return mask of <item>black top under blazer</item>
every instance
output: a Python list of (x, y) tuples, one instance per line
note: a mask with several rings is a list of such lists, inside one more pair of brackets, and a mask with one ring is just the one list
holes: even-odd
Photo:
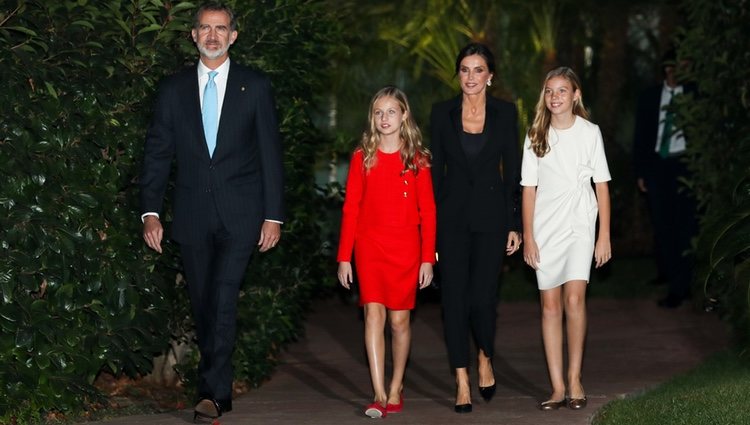
[(514, 104), (487, 95), (484, 130), (487, 134), (487, 141), (477, 157), (472, 161), (467, 159), (460, 141), (463, 128), (461, 114), (462, 96), (433, 105), (430, 122), (433, 185), (436, 199), (438, 235), (445, 231), (465, 229), (478, 232), (499, 232), (520, 231), (521, 225), (519, 202), (520, 180), (520, 165), (517, 111)]
[(142, 213), (151, 212), (161, 213), (173, 158), (176, 158), (176, 172), (173, 206), (172, 238), (181, 243), (202, 242), (197, 240), (213, 209), (208, 207), (213, 203), (225, 228), (234, 237), (256, 241), (264, 219), (284, 221), (282, 153), (275, 106), (270, 81), (265, 75), (231, 61), (218, 130), (216, 146), (213, 157), (209, 156), (202, 123), (197, 66), (192, 66), (161, 81), (151, 124), (146, 135), (143, 170), (140, 177), (141, 193), (140, 197)]

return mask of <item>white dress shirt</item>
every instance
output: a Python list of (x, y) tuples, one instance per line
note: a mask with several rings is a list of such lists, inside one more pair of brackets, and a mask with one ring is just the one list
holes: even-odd
[[(664, 129), (664, 124), (667, 112), (665, 108), (669, 105), (673, 96), (683, 93), (683, 86), (679, 85), (673, 88), (669, 87), (665, 82), (662, 89), (660, 106), (659, 123), (655, 148), (655, 152), (659, 153), (661, 148), (662, 140), (662, 136)], [(683, 132), (675, 126), (673, 121), (673, 129), (670, 141), (669, 154), (672, 155), (676, 155), (685, 151), (686, 147), (686, 141)]]
[(200, 60), (197, 67), (200, 102), (201, 108), (203, 104), (203, 96), (208, 79), (208, 73), (213, 70), (219, 72), (214, 78), (214, 82), (216, 83), (218, 104), (218, 112), (217, 123), (220, 123), (223, 102), (225, 95), (230, 64), (229, 58), (220, 65), (220, 66), (214, 69), (210, 69)]

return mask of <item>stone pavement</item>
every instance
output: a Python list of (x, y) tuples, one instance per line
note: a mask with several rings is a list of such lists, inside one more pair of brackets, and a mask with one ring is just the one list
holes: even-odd
[[(476, 370), (472, 373), (474, 413), (463, 415), (453, 413), (454, 381), (449, 369), (443, 340), (439, 305), (432, 302), (420, 303), (413, 316), (412, 331), (413, 335), (412, 350), (405, 383), (403, 412), (389, 415), (384, 420), (391, 424), (437, 424), (580, 425), (588, 424), (596, 410), (609, 401), (649, 388), (692, 368), (712, 353), (726, 347), (728, 343), (726, 328), (715, 315), (695, 312), (689, 305), (669, 311), (657, 308), (653, 300), (624, 300), (588, 299), (589, 325), (583, 380), (589, 399), (588, 407), (580, 411), (562, 410), (541, 413), (536, 404), (547, 397), (549, 391), (540, 333), (539, 305), (532, 302), (503, 303), (499, 305), (498, 327), (494, 365), (498, 387), (495, 397), (489, 404), (482, 401), (476, 389)], [(358, 307), (334, 299), (318, 300), (308, 317), (305, 336), (286, 350), (277, 369), (269, 381), (234, 401), (234, 410), (219, 419), (221, 425), (246, 424), (361, 424), (376, 421), (363, 416), (363, 409), (372, 397), (362, 338), (363, 325)], [(98, 423), (111, 425), (120, 424), (180, 425), (192, 422), (192, 409), (163, 414), (124, 417)]]

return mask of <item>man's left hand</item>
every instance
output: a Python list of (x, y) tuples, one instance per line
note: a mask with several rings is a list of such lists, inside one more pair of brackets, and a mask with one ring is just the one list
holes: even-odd
[(281, 234), (280, 225), (279, 223), (268, 221), (264, 221), (261, 229), (260, 238), (258, 244), (260, 252), (264, 252), (276, 246), (280, 239)]

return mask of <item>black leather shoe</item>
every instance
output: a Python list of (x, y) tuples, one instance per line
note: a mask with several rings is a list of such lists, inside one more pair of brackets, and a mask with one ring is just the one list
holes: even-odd
[(222, 410), (220, 405), (216, 400), (204, 398), (199, 401), (194, 408), (194, 422), (198, 422), (200, 420), (210, 420), (218, 418), (222, 415)]
[(473, 404), (469, 403), (467, 404), (455, 405), (454, 408), (455, 412), (463, 414), (464, 413), (471, 413), (472, 411), (472, 405)]
[(495, 383), (490, 386), (486, 387), (479, 387), (479, 391), (482, 398), (487, 402), (489, 402), (493, 397), (496, 391), (496, 383)]
[(226, 413), (232, 411), (232, 399), (226, 400), (217, 399), (216, 402), (219, 406), (220, 410), (222, 413)]

